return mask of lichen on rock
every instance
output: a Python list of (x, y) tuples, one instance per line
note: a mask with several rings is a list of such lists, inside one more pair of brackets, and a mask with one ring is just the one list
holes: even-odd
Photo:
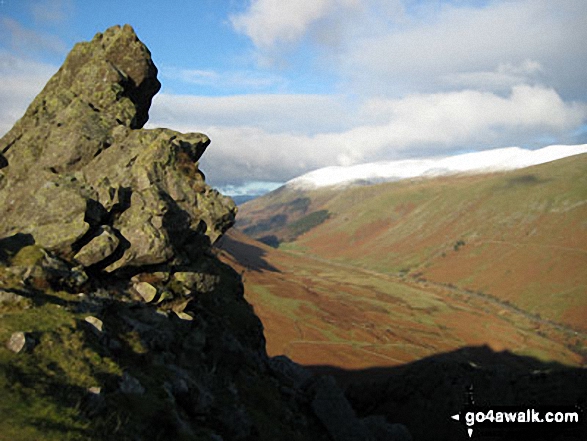
[(31, 234), (36, 244), (69, 259), (75, 257), (85, 267), (107, 262), (107, 270), (167, 263), (186, 263), (188, 256), (203, 250), (233, 224), (236, 211), (233, 201), (206, 186), (197, 162), (210, 142), (207, 136), (197, 133), (182, 134), (168, 129), (143, 130), (152, 98), (160, 87), (155, 66), (147, 49), (129, 26), (111, 28), (88, 42), (77, 44), (62, 66), (28, 108), (25, 114), (0, 141), (3, 174), (0, 204), (4, 209), (0, 237), (20, 233)]

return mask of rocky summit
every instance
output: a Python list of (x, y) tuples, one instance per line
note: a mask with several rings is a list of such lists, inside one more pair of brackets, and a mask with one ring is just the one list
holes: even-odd
[(166, 129), (144, 130), (151, 101), (161, 86), (149, 51), (129, 26), (115, 26), (74, 47), (63, 64), (12, 129), (0, 141), (0, 342), (0, 438), (14, 440), (169, 440), (411, 440), (404, 426), (358, 418), (338, 387), (329, 377), (315, 377), (285, 357), (271, 359), (266, 355), (262, 324), (244, 297), (240, 275), (217, 259), (212, 244), (235, 222), (236, 204), (207, 185), (197, 162), (211, 142), (205, 134), (184, 134)]

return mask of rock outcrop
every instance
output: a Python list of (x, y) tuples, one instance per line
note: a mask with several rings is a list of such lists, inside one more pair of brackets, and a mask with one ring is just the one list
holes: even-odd
[(197, 163), (210, 141), (204, 134), (183, 134), (166, 129), (146, 130), (141, 128), (146, 121), (151, 100), (160, 87), (148, 49), (140, 42), (130, 26), (110, 28), (89, 42), (76, 45), (61, 68), (35, 99), (19, 122), (0, 140), (0, 149), (5, 159), (0, 182), (0, 206), (4, 207), (0, 235), (4, 237), (18, 233), (31, 235), (36, 245), (86, 267), (107, 267), (107, 271), (166, 263), (183, 264), (204, 250), (234, 223), (236, 209), (234, 203), (206, 185)]
[(167, 129), (143, 130), (153, 95), (161, 88), (150, 54), (129, 25), (112, 27), (89, 42), (78, 44), (15, 126), (0, 141), (0, 339), (5, 342), (0, 352), (0, 413), (10, 416), (0, 429), (8, 439), (70, 439), (138, 440), (161, 439), (234, 440), (350, 440), (348, 431), (336, 430), (337, 424), (358, 428), (351, 433), (365, 434), (372, 425), (359, 421), (334, 383), (316, 379), (287, 359), (271, 360), (266, 356), (262, 325), (243, 296), (243, 285), (237, 272), (217, 259), (211, 245), (235, 222), (236, 208), (233, 201), (207, 186), (197, 162), (211, 141), (200, 133), (183, 134)]

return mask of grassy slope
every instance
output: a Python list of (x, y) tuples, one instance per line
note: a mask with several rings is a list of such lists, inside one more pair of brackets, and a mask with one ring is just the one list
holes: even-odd
[(232, 231), (220, 241), (221, 258), (242, 273), (245, 286), (245, 295), (264, 324), (268, 354), (273, 355), (286, 354), (295, 361), (305, 364), (322, 364), (354, 369), (376, 366), (394, 366), (465, 346), (488, 345), (495, 351), (509, 350), (518, 354), (531, 355), (544, 360), (553, 360), (572, 365), (582, 364), (585, 360), (576, 352), (584, 352), (587, 341), (584, 334), (577, 336), (482, 297), (468, 295), (427, 283), (385, 275), (351, 266), (274, 249), (255, 241), (239, 232)]
[[(583, 330), (587, 328), (587, 197), (587, 155), (581, 155), (513, 172), (471, 176), (448, 177), (348, 188), (343, 191), (324, 189), (294, 196), (310, 198), (312, 211), (327, 210), (330, 216), (325, 222), (290, 243), (281, 243), (284, 247), (390, 274), (401, 274), (491, 295), (532, 313)], [(275, 195), (253, 201), (256, 205), (244, 206), (239, 216), (243, 223), (255, 221), (272, 214), (270, 206), (287, 206), (287, 192), (281, 191), (276, 202)], [(266, 231), (262, 233), (279, 235), (279, 231)]]

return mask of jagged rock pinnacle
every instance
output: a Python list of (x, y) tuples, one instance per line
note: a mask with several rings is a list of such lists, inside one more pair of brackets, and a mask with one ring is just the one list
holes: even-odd
[[(137, 266), (186, 261), (203, 251), (233, 223), (236, 211), (234, 203), (206, 185), (197, 162), (210, 142), (207, 136), (199, 133), (182, 134), (168, 129), (142, 130), (147, 119), (151, 100), (160, 88), (156, 69), (149, 51), (129, 25), (112, 27), (87, 42), (76, 44), (62, 66), (31, 104), (25, 114), (0, 141), (0, 204), (3, 220), (0, 230), (0, 238), (20, 233), (31, 236), (34, 243), (71, 261), (78, 255), (80, 264), (115, 270), (127, 266)], [(110, 240), (98, 240), (106, 229)]]

